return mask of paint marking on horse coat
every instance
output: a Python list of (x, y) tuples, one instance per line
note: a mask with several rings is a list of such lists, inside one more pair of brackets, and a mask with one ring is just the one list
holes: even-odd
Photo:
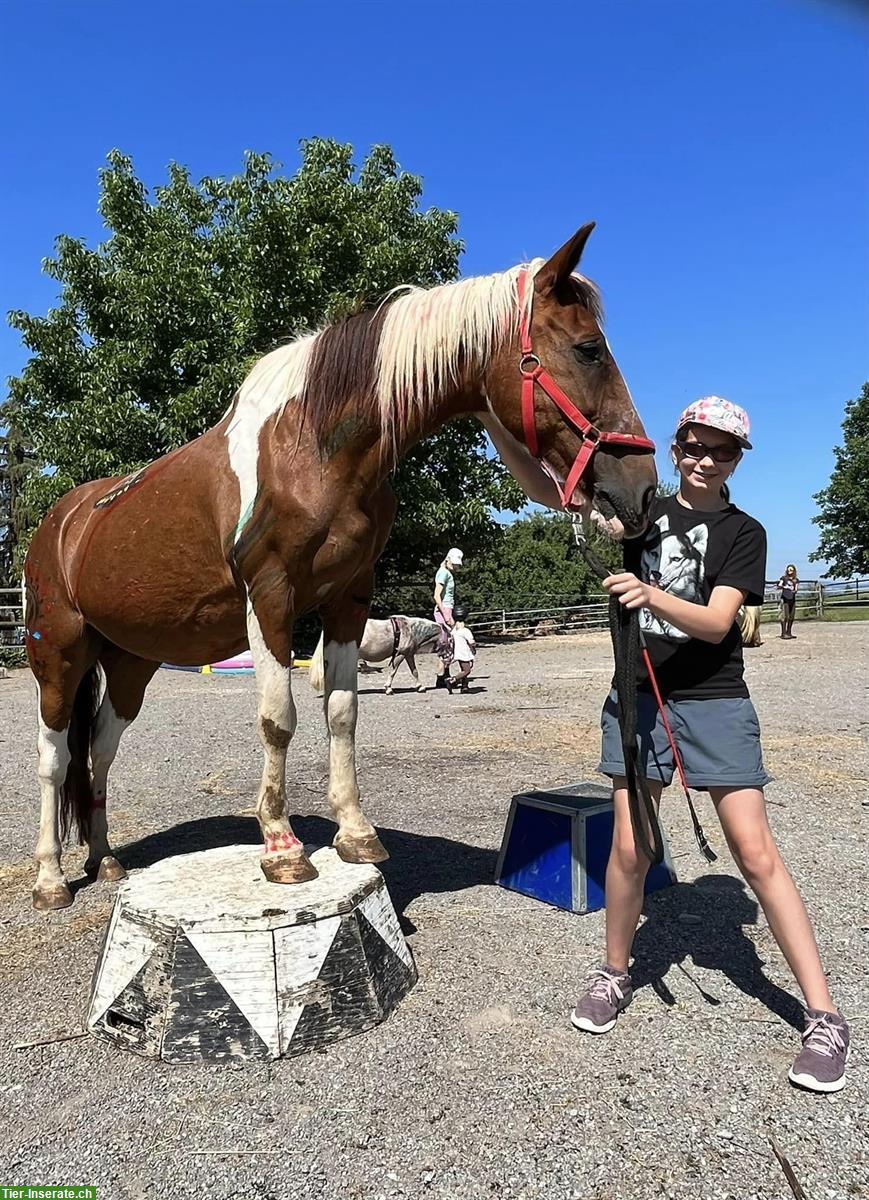
[(238, 542), (253, 510), (258, 488), (258, 455), (260, 430), (269, 418), (280, 413), (289, 401), (298, 398), (304, 389), (307, 367), (313, 343), (319, 334), (307, 335), (266, 355), (255, 364), (241, 385), (226, 433), (230, 465), (238, 480), (240, 493), (239, 516), (233, 544)]
[(93, 503), (94, 509), (100, 509), (109, 506), (142, 481), (148, 468), (147, 466), (127, 476), (107, 493)]

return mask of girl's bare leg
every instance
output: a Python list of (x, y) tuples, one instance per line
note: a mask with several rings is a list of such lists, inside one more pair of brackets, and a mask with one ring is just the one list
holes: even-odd
[(743, 876), (757, 897), (764, 912), (774, 937), (787, 961), (805, 998), (808, 1007), (829, 1012), (837, 1011), (830, 994), (818, 951), (811, 923), (802, 899), (780, 855), (768, 823), (763, 790), (754, 788), (732, 789), (710, 789), (727, 842)]
[[(613, 841), (606, 874), (606, 939), (607, 965), (627, 974), (632, 944), (643, 905), (645, 880), (650, 865), (648, 860), (637, 847), (631, 822), (626, 778), (613, 777), (614, 827)], [(659, 803), (662, 785), (649, 780), (649, 788), (656, 805)]]

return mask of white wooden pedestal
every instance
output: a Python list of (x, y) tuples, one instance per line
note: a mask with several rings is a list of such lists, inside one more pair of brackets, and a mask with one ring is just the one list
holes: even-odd
[(214, 849), (167, 859), (139, 872), (121, 884), (91, 988), (87, 1024), (91, 1033), (144, 1055), (176, 1063), (229, 1058), (273, 1059), (313, 1050), (372, 1027), (384, 1019), (415, 983), (417, 974), (381, 874), (374, 866), (345, 864), (331, 848), (320, 849), (310, 857), (320, 873), (315, 881), (294, 885), (270, 884), (261, 873), (259, 848), (247, 845)]

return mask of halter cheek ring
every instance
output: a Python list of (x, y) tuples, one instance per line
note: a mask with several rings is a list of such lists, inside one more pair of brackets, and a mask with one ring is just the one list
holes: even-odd
[[(522, 269), (518, 275), (517, 285), (520, 320), (519, 338), (521, 355), (518, 366), (522, 381), (521, 403), (523, 431), (527, 448), (554, 482), (563, 506), (567, 508), (596, 451), (611, 445), (638, 452), (655, 452), (655, 443), (643, 436), (598, 430), (572, 402), (542, 365), (539, 358), (533, 351), (530, 329), (531, 305), (526, 305), (526, 294), (530, 281), (527, 270)], [(582, 444), (563, 486), (552, 469), (540, 455), (535, 413), (535, 385), (539, 386), (560, 411), (566, 423), (572, 426), (581, 437)]]

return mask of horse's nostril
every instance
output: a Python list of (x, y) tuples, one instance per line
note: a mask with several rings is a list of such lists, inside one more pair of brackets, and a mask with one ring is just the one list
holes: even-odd
[(650, 506), (656, 494), (656, 485), (649, 485), (643, 494), (641, 512), (644, 514), (648, 513)]

